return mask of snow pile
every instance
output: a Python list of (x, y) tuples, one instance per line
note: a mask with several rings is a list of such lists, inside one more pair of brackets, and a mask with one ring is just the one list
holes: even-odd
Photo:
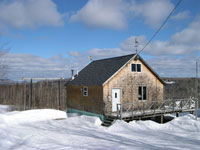
[(165, 125), (165, 129), (166, 128), (173, 130), (185, 132), (186, 131), (190, 132), (191, 131), (200, 132), (200, 120), (196, 121), (195, 118), (195, 116), (190, 114), (186, 115), (185, 115), (177, 118), (171, 121), (166, 124), (163, 125)]
[(0, 124), (6, 124), (13, 125), (17, 124), (30, 123), (34, 122), (50, 120), (55, 119), (65, 118), (67, 117), (65, 112), (51, 109), (46, 109), (40, 110), (35, 109), (35, 110), (20, 111), (16, 111), (2, 114), (0, 114)]
[(11, 108), (7, 105), (0, 105), (0, 114), (2, 114), (10, 111)]
[(100, 126), (102, 122), (101, 121), (98, 117), (94, 117), (82, 115), (82, 116), (77, 115), (73, 115), (73, 117), (68, 118), (68, 122), (69, 121), (73, 124), (81, 124), (83, 127), (83, 125), (86, 126)]

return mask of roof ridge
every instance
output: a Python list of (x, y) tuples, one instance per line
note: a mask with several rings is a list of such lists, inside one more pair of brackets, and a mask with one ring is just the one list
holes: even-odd
[(109, 58), (105, 58), (92, 61), (92, 62), (105, 60), (118, 58), (123, 57), (125, 57), (133, 55), (134, 57), (135, 53), (134, 53), (132, 54), (131, 54), (120, 56), (113, 57)]

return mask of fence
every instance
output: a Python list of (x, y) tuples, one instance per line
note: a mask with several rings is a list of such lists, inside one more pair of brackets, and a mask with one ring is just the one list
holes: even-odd
[(9, 84), (0, 85), (0, 104), (11, 105), (15, 106), (18, 110), (34, 109), (41, 108), (49, 108), (65, 110), (66, 108), (66, 90), (64, 84), (68, 81), (65, 79), (61, 80), (49, 80), (34, 82), (33, 83), (31, 79), (29, 82), (25, 81), (7, 85)]

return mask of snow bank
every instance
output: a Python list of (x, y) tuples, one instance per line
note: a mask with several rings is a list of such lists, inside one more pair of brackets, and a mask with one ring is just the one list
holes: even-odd
[(179, 117), (178, 117), (171, 121), (163, 125), (165, 125), (165, 128), (172, 129), (170, 130), (183, 131), (195, 131), (200, 132), (200, 118), (197, 119), (199, 120), (195, 120), (195, 116), (190, 114), (186, 115), (183, 116)]
[(19, 124), (28, 123), (42, 121), (50, 120), (55, 119), (63, 118), (67, 118), (66, 113), (67, 112), (57, 110), (49, 109), (34, 109), (36, 110), (19, 111), (11, 112), (3, 114), (0, 114), (0, 124), (10, 124), (8, 125)]
[(95, 126), (93, 125), (97, 126), (100, 126), (102, 122), (101, 121), (98, 117), (91, 116), (87, 116), (83, 115), (73, 114), (74, 115), (70, 115), (70, 116), (67, 120), (72, 123), (75, 124), (80, 124), (86, 126)]
[(146, 121), (132, 121), (128, 123), (124, 121), (118, 120), (113, 124), (113, 125), (108, 128), (109, 131), (113, 132), (117, 132), (122, 131), (120, 132), (127, 131), (131, 131), (129, 130), (133, 131), (146, 130), (158, 130), (163, 128), (164, 124), (160, 124), (153, 121), (148, 120)]
[(6, 105), (0, 105), (0, 114), (2, 114), (10, 111), (11, 107), (10, 109), (10, 106)]
[(189, 114), (179, 117), (176, 118), (169, 122), (164, 124), (160, 124), (150, 120), (144, 121), (132, 121), (128, 123), (124, 121), (118, 120), (107, 130), (113, 131), (128, 130), (126, 129), (137, 130), (165, 130), (182, 131), (182, 132), (189, 131), (200, 132), (200, 118), (197, 119), (199, 120), (195, 120), (195, 116), (191, 114)]

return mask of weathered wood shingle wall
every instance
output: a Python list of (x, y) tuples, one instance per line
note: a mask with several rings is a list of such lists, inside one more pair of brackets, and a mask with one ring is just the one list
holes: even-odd
[[(108, 82), (104, 85), (104, 90), (103, 90), (105, 103), (111, 106), (112, 99), (112, 89), (115, 88), (120, 88), (121, 90), (121, 102), (122, 104), (127, 103), (132, 103), (136, 102), (140, 103), (141, 102), (138, 98), (138, 86), (142, 85), (147, 87), (147, 98), (146, 103), (153, 101), (162, 101), (163, 99), (163, 85), (150, 71), (140, 60), (134, 61), (136, 60), (133, 60), (130, 62), (119, 72)], [(131, 64), (133, 63), (137, 63), (142, 64), (142, 68), (141, 72), (132, 72), (131, 69)], [(109, 101), (108, 97), (111, 97)]]

